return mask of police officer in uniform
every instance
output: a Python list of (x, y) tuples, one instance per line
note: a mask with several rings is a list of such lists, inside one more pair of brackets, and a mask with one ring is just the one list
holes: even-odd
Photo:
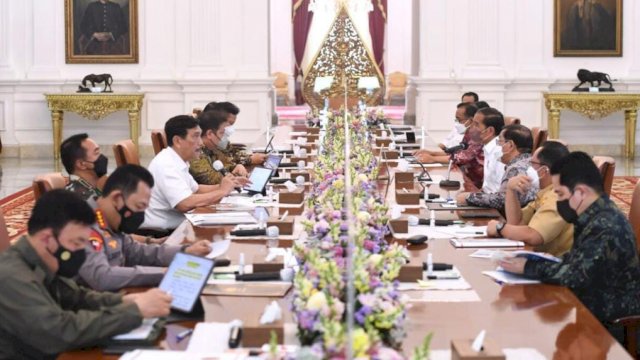
[(188, 246), (178, 246), (146, 244), (133, 240), (129, 234), (137, 230), (144, 220), (144, 211), (148, 206), (154, 177), (145, 168), (135, 165), (125, 165), (116, 169), (106, 182), (102, 196), (89, 201), (89, 205), (94, 208), (96, 219), (89, 238), (90, 244), (87, 248), (87, 259), (81, 268), (79, 274), (79, 281), (97, 290), (106, 291), (116, 291), (124, 287), (141, 286), (157, 286), (165, 273), (164, 267), (168, 266), (177, 252), (182, 250), (191, 254), (205, 256), (211, 251), (209, 241), (203, 240)]

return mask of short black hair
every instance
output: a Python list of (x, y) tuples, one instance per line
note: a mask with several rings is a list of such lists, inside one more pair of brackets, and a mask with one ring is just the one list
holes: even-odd
[(209, 129), (215, 132), (226, 122), (229, 115), (229, 113), (222, 111), (214, 110), (202, 112), (198, 117), (198, 119), (202, 132), (203, 137)]
[(490, 108), (490, 105), (485, 101), (478, 101), (473, 104), (479, 109), (488, 108)]
[(145, 182), (151, 189), (154, 185), (154, 179), (151, 173), (147, 169), (138, 165), (129, 164), (118, 167), (108, 178), (103, 189), (102, 196), (105, 197), (116, 190), (120, 190), (126, 196), (137, 191), (138, 185), (140, 181)]
[(488, 107), (486, 108), (481, 108), (476, 112), (483, 115), (484, 117), (483, 123), (486, 128), (493, 127), (495, 131), (495, 135), (498, 136), (502, 130), (504, 126), (504, 117), (502, 113), (498, 110), (494, 108)]
[(73, 135), (68, 138), (64, 140), (60, 146), (60, 155), (62, 163), (64, 167), (68, 174), (73, 174), (75, 169), (75, 162), (81, 159), (85, 159), (86, 155), (86, 150), (82, 146), (82, 142), (89, 137), (87, 133), (83, 133), (79, 134)]
[[(224, 111), (233, 115), (238, 115), (240, 111), (240, 110), (237, 106), (230, 102), (217, 102), (212, 106), (210, 110), (219, 110)], [(205, 107), (205, 111), (207, 111), (206, 109)]]
[(464, 107), (464, 114), (467, 119), (473, 118), (478, 109), (474, 104), (470, 103), (459, 103), (456, 108), (460, 108)]
[(61, 230), (69, 223), (73, 222), (89, 226), (95, 222), (95, 215), (88, 203), (75, 193), (62, 189), (56, 189), (44, 193), (35, 204), (28, 222), (28, 232), (30, 236), (44, 229), (51, 228), (55, 236), (58, 236)]
[(178, 136), (184, 139), (187, 134), (189, 129), (197, 128), (199, 124), (197, 119), (189, 115), (179, 115), (174, 117), (173, 117), (166, 122), (164, 128), (167, 140), (168, 147), (173, 145), (173, 137)]
[(218, 103), (214, 101), (215, 102), (209, 102), (204, 108), (201, 113), (214, 110), (214, 106)]
[(474, 100), (473, 99), (474, 104), (476, 102), (478, 102), (479, 98), (478, 94), (474, 92), (465, 92), (461, 97), (461, 102), (463, 98), (467, 96), (472, 96)]
[(551, 175), (559, 175), (559, 180), (560, 184), (567, 187), (573, 192), (577, 184), (582, 184), (588, 186), (599, 194), (604, 193), (603, 180), (599, 170), (589, 155), (580, 151), (576, 151), (569, 154), (556, 162), (551, 169)]
[(550, 170), (554, 166), (556, 162), (568, 155), (570, 153), (567, 146), (557, 141), (545, 141), (541, 146), (537, 156), (541, 165), (547, 166)]
[(530, 129), (525, 126), (518, 124), (512, 124), (503, 128), (502, 133), (505, 141), (513, 141), (519, 153), (531, 153), (533, 146), (533, 139), (532, 134)]

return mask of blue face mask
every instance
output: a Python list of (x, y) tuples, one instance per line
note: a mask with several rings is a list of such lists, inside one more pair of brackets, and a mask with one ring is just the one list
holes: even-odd
[(225, 129), (225, 135), (226, 137), (230, 137), (235, 131), (235, 127), (233, 126), (227, 126)]

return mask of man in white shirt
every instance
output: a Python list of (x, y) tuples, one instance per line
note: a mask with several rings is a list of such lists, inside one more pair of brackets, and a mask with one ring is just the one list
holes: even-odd
[[(505, 170), (505, 164), (501, 163), (502, 151), (502, 147), (497, 144), (498, 137), (504, 126), (504, 118), (501, 112), (494, 108), (483, 108), (478, 110), (474, 116), (472, 126), (478, 131), (474, 132), (483, 144), (484, 158), (484, 179), (482, 189), (482, 193), (497, 193), (500, 189)], [(469, 193), (460, 193), (457, 198), (458, 203), (466, 203), (466, 199)]]
[[(461, 123), (456, 113), (454, 120), (454, 127), (446, 137), (438, 145), (439, 150), (432, 150), (422, 149), (415, 152), (413, 156), (418, 157), (427, 155), (430, 156), (445, 156), (444, 149), (456, 146), (462, 142), (466, 129), (463, 122)], [(478, 95), (474, 92), (465, 92), (461, 98), (461, 104), (458, 104), (458, 109), (462, 103), (468, 103), (473, 104), (478, 101)]]
[(141, 228), (162, 231), (174, 230), (185, 218), (183, 214), (198, 207), (211, 205), (218, 202), (241, 184), (232, 176), (225, 176), (219, 185), (198, 185), (189, 172), (189, 161), (199, 157), (202, 146), (201, 131), (198, 120), (188, 115), (178, 115), (168, 120), (165, 126), (168, 147), (162, 150), (150, 163), (148, 169), (153, 176), (156, 183), (152, 190), (149, 206), (145, 212), (145, 220)]

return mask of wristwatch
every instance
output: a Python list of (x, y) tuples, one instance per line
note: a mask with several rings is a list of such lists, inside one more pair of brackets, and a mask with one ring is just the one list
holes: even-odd
[(505, 223), (503, 222), (498, 222), (495, 227), (497, 234), (501, 237), (503, 237), (502, 232), (501, 232), (503, 229), (505, 225)]

